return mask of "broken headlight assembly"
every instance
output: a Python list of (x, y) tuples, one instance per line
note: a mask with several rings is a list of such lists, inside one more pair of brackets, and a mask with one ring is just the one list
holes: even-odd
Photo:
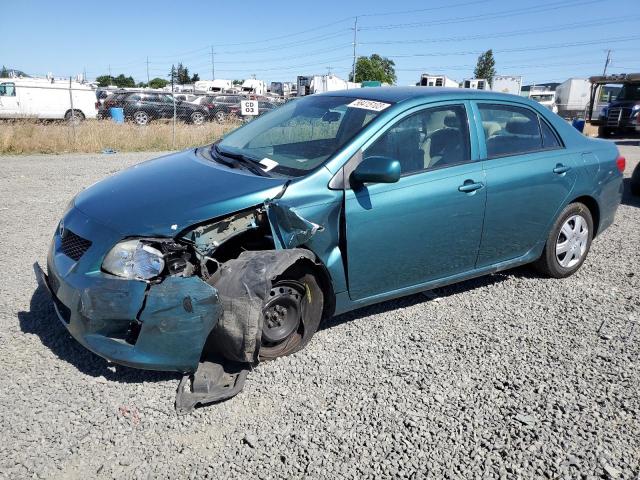
[(129, 279), (148, 280), (158, 276), (164, 270), (165, 264), (164, 256), (162, 252), (148, 243), (140, 239), (134, 239), (132, 240), (127, 240), (117, 243), (107, 254), (102, 264), (102, 268), (107, 272), (117, 276)]

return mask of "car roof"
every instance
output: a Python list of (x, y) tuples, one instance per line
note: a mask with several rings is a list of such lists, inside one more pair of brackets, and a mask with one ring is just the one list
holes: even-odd
[(435, 99), (436, 97), (444, 99), (480, 99), (511, 100), (518, 99), (522, 101), (524, 97), (514, 95), (482, 90), (458, 88), (412, 86), (408, 87), (378, 87), (360, 88), (345, 90), (327, 92), (319, 95), (332, 96), (336, 96), (355, 97), (368, 100), (384, 101), (397, 103), (410, 99)]

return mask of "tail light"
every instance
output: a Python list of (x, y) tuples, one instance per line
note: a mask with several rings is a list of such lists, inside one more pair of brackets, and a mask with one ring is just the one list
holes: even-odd
[(95, 103), (95, 108), (97, 111), (100, 107), (100, 103), (101, 102), (97, 101)]
[(206, 104), (206, 108), (211, 109), (215, 108), (214, 107), (214, 105), (212, 104)]
[(626, 160), (624, 156), (620, 155), (619, 154), (616, 160), (616, 165), (620, 173), (623, 173), (625, 169), (626, 165)]

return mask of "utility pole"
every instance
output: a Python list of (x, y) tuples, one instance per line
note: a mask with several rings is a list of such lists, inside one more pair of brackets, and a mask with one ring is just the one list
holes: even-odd
[(211, 64), (212, 80), (215, 80), (215, 72), (214, 53), (214, 49), (212, 44), (211, 46)]
[(111, 71), (111, 67), (109, 63), (108, 67), (109, 75), (110, 84), (111, 82), (112, 76)]
[(330, 77), (331, 75), (331, 69), (332, 67), (330, 66), (325, 67), (327, 68), (327, 73)]
[(146, 60), (146, 64), (147, 82), (147, 87), (150, 81), (149, 70), (149, 60), (147, 55)]
[(353, 30), (354, 31), (353, 42), (353, 56), (352, 77), (352, 82), (356, 82), (355, 72), (356, 68), (356, 55), (357, 33), (357, 25), (358, 17), (356, 16), (355, 18)]
[(610, 48), (607, 52), (607, 57), (606, 59), (604, 68), (603, 73), (602, 75), (605, 76), (606, 74), (607, 69), (610, 62), (611, 49)]

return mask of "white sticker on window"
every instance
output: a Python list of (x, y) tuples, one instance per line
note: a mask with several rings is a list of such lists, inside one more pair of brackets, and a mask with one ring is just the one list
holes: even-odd
[(279, 165), (278, 162), (275, 161), (271, 159), (264, 157), (259, 163), (263, 166), (265, 167), (265, 171), (269, 171)]
[(348, 107), (357, 108), (369, 110), (378, 112), (388, 108), (390, 104), (382, 102), (375, 101), (362, 99), (357, 99), (346, 106)]

